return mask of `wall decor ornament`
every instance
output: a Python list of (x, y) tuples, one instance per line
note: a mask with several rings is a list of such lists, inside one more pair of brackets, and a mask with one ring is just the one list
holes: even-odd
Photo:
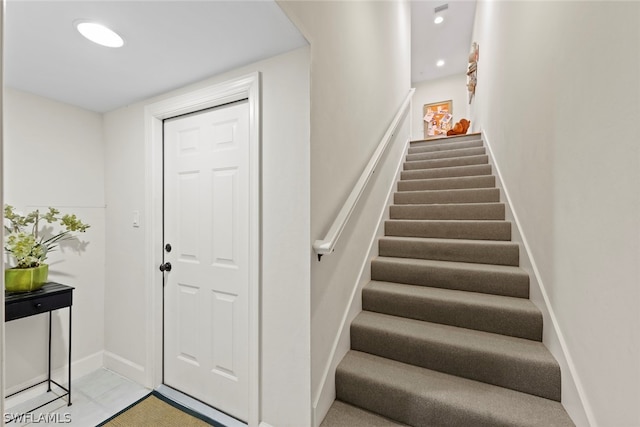
[(448, 130), (450, 130), (452, 126), (453, 111), (452, 110), (452, 100), (448, 100), (424, 105), (423, 108), (424, 132), (424, 137), (428, 138), (436, 136), (446, 136)]
[(467, 74), (468, 77), (467, 82), (467, 86), (469, 94), (469, 103), (470, 105), (474, 96), (477, 82), (477, 63), (479, 59), (479, 45), (475, 42), (473, 42), (472, 45), (468, 60), (469, 64)]

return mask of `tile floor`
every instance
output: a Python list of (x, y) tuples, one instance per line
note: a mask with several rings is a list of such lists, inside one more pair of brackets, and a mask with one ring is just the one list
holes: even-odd
[[(66, 406), (66, 400), (62, 399), (52, 402), (29, 415), (25, 415), (23, 419), (8, 423), (7, 426), (32, 426), (65, 425), (77, 427), (91, 427), (96, 425), (130, 405), (151, 391), (107, 369), (100, 369), (73, 381), (72, 386), (72, 406)], [(44, 395), (44, 387), (42, 393), (25, 401), (20, 395), (8, 399), (5, 403), (5, 414), (20, 414), (51, 399), (50, 394)], [(45, 417), (40, 414), (59, 414), (54, 416), (49, 415)], [(52, 422), (44, 422), (48, 419)]]

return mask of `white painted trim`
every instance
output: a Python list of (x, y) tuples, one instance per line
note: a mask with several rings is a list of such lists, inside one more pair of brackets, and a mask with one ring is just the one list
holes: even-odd
[[(72, 362), (72, 380), (79, 378), (104, 367), (104, 351), (101, 350), (90, 355), (86, 356), (81, 359)], [(68, 375), (66, 367), (55, 370), (51, 375), (55, 378), (59, 378), (58, 382), (62, 381), (66, 383), (68, 379)]]
[(410, 107), (413, 94), (416, 90), (412, 88), (400, 107), (369, 161), (331, 226), (325, 237), (321, 240), (316, 240), (313, 244), (313, 248), (316, 254), (321, 255), (330, 254), (334, 249), (361, 196), (364, 192), (371, 177), (375, 171), (378, 163), (385, 152), (397, 129), (403, 117), (410, 112)]
[(129, 379), (140, 384), (145, 384), (147, 377), (147, 371), (144, 366), (142, 366), (132, 361), (114, 353), (105, 350), (104, 355), (104, 367)]
[(264, 422), (261, 422), (259, 426), (260, 427), (274, 427), (269, 424)]
[(146, 347), (147, 351), (146, 364), (149, 368), (145, 380), (145, 385), (150, 388), (157, 388), (162, 382), (162, 274), (158, 269), (163, 256), (162, 239), (162, 121), (165, 119), (209, 108), (248, 98), (249, 108), (249, 119), (250, 207), (249, 330), (249, 426), (258, 426), (260, 413), (260, 344), (259, 340), (260, 324), (260, 277), (261, 254), (260, 250), (261, 236), (260, 228), (261, 220), (260, 188), (261, 176), (260, 103), (260, 73), (256, 72), (245, 76), (151, 104), (145, 107), (145, 194), (146, 222), (149, 226), (145, 231), (146, 252), (145, 257), (146, 268), (145, 280), (147, 303), (147, 317), (146, 321), (147, 339)]
[[(532, 293), (530, 298), (542, 312), (544, 320), (543, 341), (560, 365), (562, 374), (562, 399), (563, 405), (572, 389), (577, 392), (580, 408), (565, 405), (566, 410), (578, 426), (597, 427), (596, 420), (579, 377), (578, 373), (550, 302), (547, 291), (518, 217), (513, 206), (512, 201), (495, 158), (488, 135), (484, 129), (481, 132), (489, 154), (490, 163), (495, 170), (497, 180), (496, 184), (501, 190), (504, 195), (506, 204), (506, 218), (516, 225), (512, 229), (512, 241), (519, 243), (525, 251), (521, 251), (520, 266), (530, 274), (530, 286)], [(533, 293), (539, 291), (539, 298)]]
[(339, 363), (350, 348), (350, 326), (356, 315), (362, 311), (362, 289), (371, 279), (371, 260), (378, 255), (378, 239), (384, 235), (384, 226), (385, 220), (389, 219), (389, 207), (393, 202), (393, 197), (402, 171), (403, 161), (408, 151), (410, 139), (407, 139), (398, 162), (395, 175), (389, 186), (385, 203), (381, 209), (378, 220), (377, 227), (371, 236), (368, 253), (364, 259), (356, 281), (351, 293), (347, 307), (342, 317), (338, 332), (334, 340), (331, 351), (313, 402), (312, 411), (312, 426), (318, 427), (335, 399), (335, 372)]

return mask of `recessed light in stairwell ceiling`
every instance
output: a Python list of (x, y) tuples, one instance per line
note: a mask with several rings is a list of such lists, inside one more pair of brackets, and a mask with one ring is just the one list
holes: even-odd
[(124, 44), (124, 39), (112, 30), (105, 26), (94, 22), (81, 22), (76, 25), (77, 29), (84, 37), (93, 42), (107, 47), (116, 48), (122, 47)]
[(436, 64), (439, 67), (441, 67), (445, 65), (445, 61), (441, 59), (442, 60), (438, 60)]
[(440, 24), (444, 21), (444, 17), (447, 12), (448, 8), (448, 4), (444, 4), (435, 8), (434, 9), (434, 23), (436, 24)]

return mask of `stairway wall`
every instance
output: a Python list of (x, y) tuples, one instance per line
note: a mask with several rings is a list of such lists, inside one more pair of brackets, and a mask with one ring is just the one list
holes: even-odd
[[(472, 105), (472, 125), (474, 130), (482, 130), (500, 168), (504, 184), (531, 256), (532, 266), (542, 293), (546, 294), (551, 322), (545, 322), (545, 342), (558, 339), (550, 349), (563, 352), (570, 369), (563, 371), (563, 380), (572, 377), (574, 388), (563, 386), (563, 402), (577, 425), (607, 426), (640, 425), (637, 403), (640, 398), (640, 338), (637, 333), (640, 317), (636, 304), (640, 299), (640, 195), (637, 184), (640, 180), (640, 148), (637, 143), (639, 128), (636, 118), (640, 115), (640, 87), (637, 77), (640, 73), (640, 4), (624, 2), (478, 2), (473, 40), (480, 44), (477, 93)], [(603, 103), (615, 106), (615, 113), (599, 118)]]
[[(323, 237), (340, 210), (398, 109), (411, 89), (410, 70), (410, 5), (408, 1), (281, 1), (277, 2), (309, 41), (311, 52), (311, 145), (310, 149), (311, 169), (311, 218), (310, 235), (312, 241)], [(311, 270), (311, 381), (315, 403), (321, 393), (327, 364), (331, 362), (333, 345), (341, 323), (341, 315), (346, 309), (350, 292), (357, 279), (368, 250), (367, 245), (384, 202), (380, 201), (372, 211), (369, 206), (351, 219), (353, 229), (345, 232), (335, 253), (318, 262), (313, 252), (309, 251)], [(404, 142), (409, 138), (409, 129), (407, 125)], [(362, 233), (367, 236), (361, 241), (357, 236)], [(370, 183), (375, 188), (379, 184)]]
[[(312, 390), (312, 425), (317, 426), (321, 423), (335, 398), (335, 373), (336, 367), (350, 348), (350, 325), (353, 319), (362, 309), (362, 288), (371, 278), (370, 262), (378, 253), (377, 239), (383, 235), (384, 220), (389, 218), (388, 206), (391, 202), (402, 165), (401, 160), (406, 153), (409, 140), (409, 114), (408, 112), (370, 181), (340, 239), (334, 253), (323, 257), (319, 263), (322, 268), (322, 275), (329, 285), (324, 289), (326, 297), (319, 302), (316, 311), (312, 313), (312, 322), (317, 322), (315, 330), (320, 337), (314, 337), (323, 343), (322, 354), (316, 356), (315, 364), (319, 371), (317, 383)], [(322, 317), (323, 313), (331, 313), (331, 317)]]

